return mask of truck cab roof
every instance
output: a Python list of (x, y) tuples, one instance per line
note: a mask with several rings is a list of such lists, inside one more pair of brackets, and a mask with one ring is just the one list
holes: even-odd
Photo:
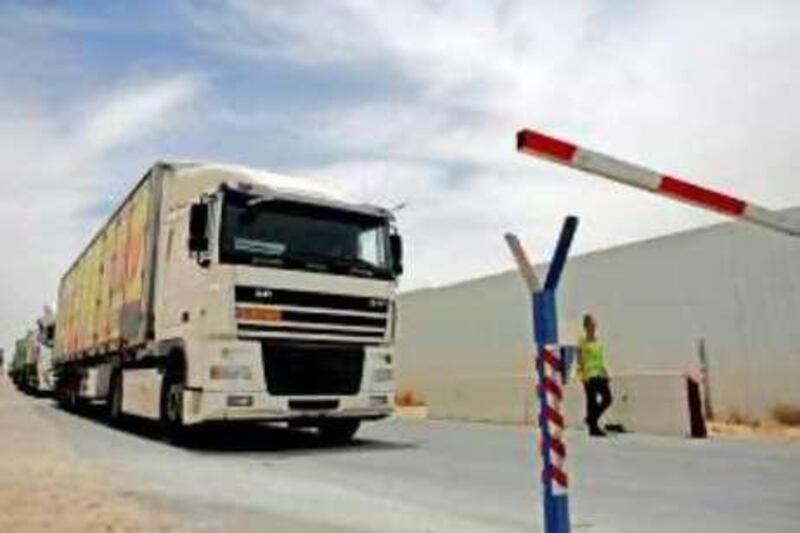
[(391, 219), (395, 218), (390, 210), (377, 206), (353, 201), (335, 187), (322, 183), (318, 180), (285, 175), (241, 165), (206, 161), (161, 161), (155, 164), (160, 165), (186, 176), (211, 173), (224, 176), (226, 185), (234, 189), (238, 189), (256, 195), (317, 204), (371, 215)]

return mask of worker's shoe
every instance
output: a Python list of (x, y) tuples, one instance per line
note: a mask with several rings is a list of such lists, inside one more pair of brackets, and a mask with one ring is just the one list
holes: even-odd
[(589, 435), (593, 437), (605, 437), (607, 436), (606, 432), (605, 432), (598, 427), (591, 427), (593, 428), (589, 428)]

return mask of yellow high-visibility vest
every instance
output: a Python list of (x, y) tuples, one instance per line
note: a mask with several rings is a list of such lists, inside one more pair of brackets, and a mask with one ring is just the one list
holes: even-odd
[(606, 377), (607, 375), (605, 356), (605, 350), (603, 344), (597, 340), (590, 341), (583, 337), (579, 340), (579, 346), (580, 352), (578, 356), (578, 375), (581, 380), (585, 380), (596, 377)]

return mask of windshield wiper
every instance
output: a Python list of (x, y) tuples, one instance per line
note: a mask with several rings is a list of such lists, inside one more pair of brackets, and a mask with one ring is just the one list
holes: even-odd
[(342, 258), (343, 261), (367, 270), (371, 272), (385, 272), (387, 269), (373, 263), (362, 258), (356, 257), (349, 257)]
[(384, 270), (370, 262), (360, 258), (354, 257), (340, 257), (312, 252), (291, 252), (281, 257), (289, 256), (297, 257), (301, 259), (307, 258), (312, 261), (346, 269), (351, 272), (363, 273), (372, 276), (378, 273), (383, 273)]
[(267, 256), (259, 255), (251, 255), (250, 262), (254, 264), (277, 265), (282, 265), (286, 263), (285, 258), (281, 256), (271, 255)]
[(327, 269), (331, 266), (327, 260), (326, 262), (327, 256), (322, 255), (303, 253), (292, 252), (290, 253), (285, 252), (278, 257), (295, 266), (302, 266), (314, 270), (323, 270)]

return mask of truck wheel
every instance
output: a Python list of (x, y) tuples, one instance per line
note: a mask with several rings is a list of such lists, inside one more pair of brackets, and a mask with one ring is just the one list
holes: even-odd
[(112, 374), (109, 386), (109, 391), (107, 401), (107, 413), (109, 424), (116, 426), (120, 424), (123, 415), (122, 408), (123, 393), (122, 374), (122, 370), (118, 370)]
[(63, 383), (56, 384), (55, 393), (56, 400), (58, 407), (64, 410), (67, 410), (67, 394), (66, 389)]
[(360, 427), (360, 420), (355, 420), (348, 419), (344, 420), (339, 420), (327, 421), (319, 425), (319, 434), (323, 442), (331, 444), (344, 444), (350, 442)]
[(65, 392), (65, 409), (69, 412), (75, 412), (77, 405), (77, 400), (74, 388), (70, 382)]
[(77, 393), (75, 384), (73, 379), (63, 381), (59, 386), (58, 397), (58, 405), (64, 410), (70, 412), (75, 412), (77, 405)]
[(179, 376), (174, 373), (167, 372), (163, 380), (160, 407), (160, 420), (163, 434), (167, 441), (174, 443), (180, 443), (185, 435), (185, 427), (183, 423), (183, 391), (184, 387), (182, 381)]

